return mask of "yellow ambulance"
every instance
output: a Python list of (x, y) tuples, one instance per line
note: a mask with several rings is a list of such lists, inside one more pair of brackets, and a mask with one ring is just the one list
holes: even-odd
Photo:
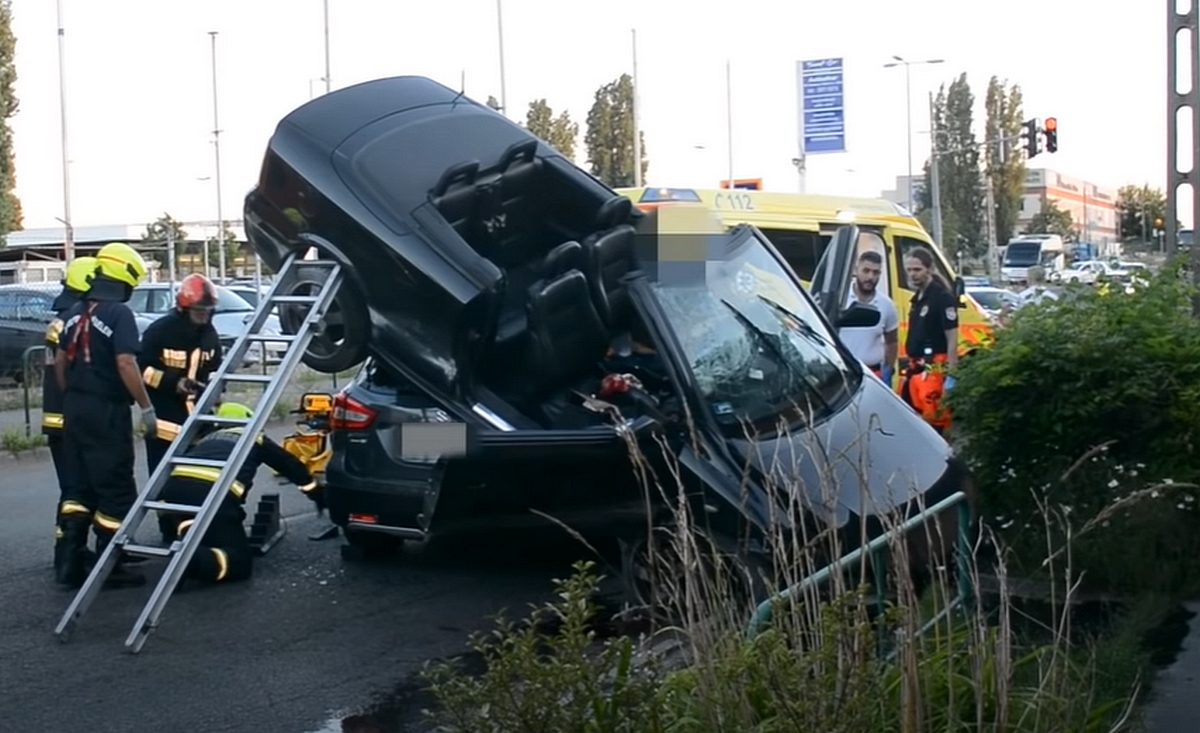
[[(632, 200), (640, 209), (647, 210), (669, 203), (701, 203), (716, 212), (727, 227), (745, 223), (755, 226), (768, 237), (803, 281), (809, 282), (822, 253), (838, 227), (850, 223), (875, 236), (860, 237), (860, 248), (881, 249), (886, 264), (879, 287), (894, 300), (901, 320), (899, 338), (902, 352), (907, 330), (907, 316), (915, 289), (907, 282), (903, 262), (906, 253), (916, 246), (932, 251), (937, 269), (949, 283), (956, 284), (955, 273), (948, 260), (919, 223), (906, 209), (886, 200), (750, 190), (645, 187), (617, 189), (618, 193)], [(960, 355), (987, 343), (993, 335), (990, 321), (971, 298), (960, 297)]]

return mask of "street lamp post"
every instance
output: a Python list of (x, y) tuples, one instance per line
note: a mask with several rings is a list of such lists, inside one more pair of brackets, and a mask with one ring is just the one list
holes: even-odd
[[(222, 205), (220, 152), (219, 135), (221, 131), (219, 127), (216, 54), (216, 43), (217, 31), (210, 31), (212, 64), (213, 100), (213, 129), (215, 160), (215, 175), (217, 203), (217, 231), (219, 279), (225, 278), (226, 262), (224, 235), (224, 225)], [(208, 247), (206, 243), (204, 261), (205, 273), (208, 276), (209, 262)]]
[(895, 61), (884, 64), (884, 68), (890, 68), (901, 66), (905, 67), (906, 97), (907, 133), (907, 196), (908, 208), (911, 212), (914, 208), (913, 191), (912, 119), (911, 104), (911, 65), (938, 64), (944, 63), (944, 59), (933, 59), (917, 61), (910, 61), (898, 56), (892, 56)]
[(500, 89), (500, 101), (501, 111), (505, 116), (509, 116), (509, 110), (507, 105), (504, 42), (503, 27), (502, 4), (502, 0), (496, 0), (497, 14), (498, 47), (499, 61)]
[(61, 141), (63, 196), (63, 218), (58, 220), (65, 225), (64, 260), (68, 262), (74, 258), (74, 235), (71, 219), (67, 113), (65, 81), (65, 31), (63, 20), (62, 0), (57, 0), (57, 25), (59, 76)]
[(329, 33), (329, 5), (328, 0), (324, 0), (323, 5), (324, 47), (324, 79), (326, 93), (331, 92), (330, 48)]

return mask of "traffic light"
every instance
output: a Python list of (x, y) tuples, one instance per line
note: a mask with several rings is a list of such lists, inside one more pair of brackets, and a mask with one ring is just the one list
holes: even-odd
[(1031, 159), (1040, 153), (1039, 125), (1037, 119), (1032, 119), (1024, 122), (1021, 136), (1027, 159)]
[(1055, 117), (1045, 119), (1044, 123), (1045, 143), (1046, 152), (1054, 154), (1057, 150), (1057, 121)]

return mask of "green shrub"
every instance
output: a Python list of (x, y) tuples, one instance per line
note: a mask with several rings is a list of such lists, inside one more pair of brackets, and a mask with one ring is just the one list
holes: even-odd
[[(1192, 290), (1175, 274), (1167, 271), (1128, 294), (1115, 287), (1106, 293), (1086, 286), (1068, 288), (1061, 299), (1023, 308), (998, 335), (993, 346), (964, 360), (957, 372), (957, 384), (947, 397), (964, 454), (978, 476), (983, 511), (1020, 549), (1022, 532), (1037, 545), (1022, 554), (1037, 561), (1046, 550), (1042, 504), (1059, 507), (1074, 517), (1093, 517), (1114, 502), (1157, 482), (1194, 482), (1200, 475), (1200, 323), (1190, 315)], [(1133, 589), (1150, 585), (1179, 588), (1200, 582), (1200, 530), (1194, 496), (1181, 490), (1144, 492), (1144, 501), (1108, 513), (1076, 547), (1076, 561), (1094, 583)], [(1121, 539), (1122, 552), (1112, 553), (1113, 538)]]

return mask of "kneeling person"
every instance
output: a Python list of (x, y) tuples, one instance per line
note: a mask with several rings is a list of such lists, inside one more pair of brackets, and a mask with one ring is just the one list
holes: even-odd
[[(320, 508), (324, 508), (322, 490), (302, 462), (265, 435), (259, 435), (228, 494), (224, 498), (188, 567), (185, 577), (210, 582), (246, 580), (252, 575), (252, 552), (244, 525), (246, 514), (243, 506), (259, 467), (264, 463), (299, 487)], [(217, 468), (180, 465), (173, 468), (160, 497), (163, 501), (198, 506), (203, 504), (220, 472)], [(227, 460), (242, 435), (242, 427), (216, 429), (201, 438), (184, 453), (186, 457), (210, 460)], [(194, 516), (161, 512), (159, 522), (164, 541), (168, 543), (185, 536), (194, 522)], [(215, 413), (221, 417), (247, 418), (252, 414), (248, 407), (234, 403), (223, 403)]]

